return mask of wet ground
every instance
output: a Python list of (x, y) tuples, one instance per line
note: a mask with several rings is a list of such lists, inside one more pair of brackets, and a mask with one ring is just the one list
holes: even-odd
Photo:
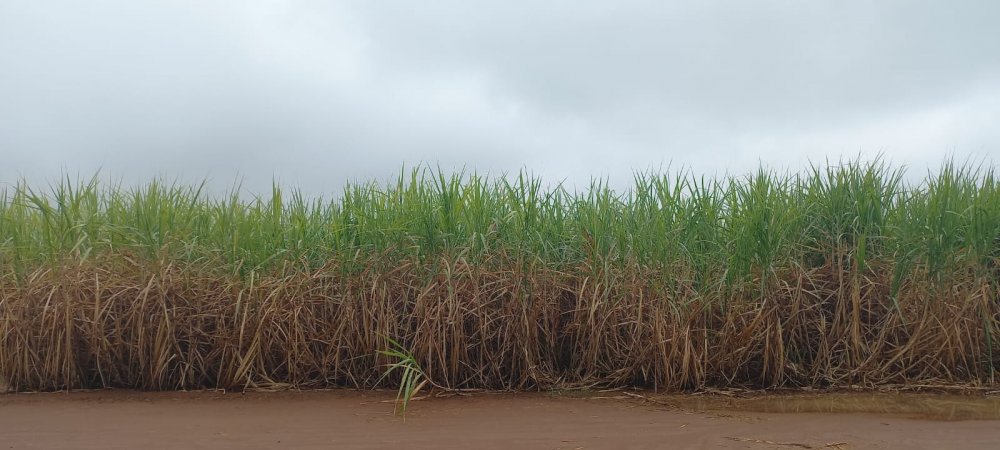
[(726, 397), (715, 395), (664, 396), (647, 393), (593, 392), (578, 394), (479, 394), (426, 399), (414, 402), (405, 418), (392, 415), (394, 392), (334, 391), (226, 394), (216, 392), (170, 393), (142, 393), (119, 391), (0, 395), (0, 449), (58, 448), (75, 449), (241, 448), (477, 449), (576, 449), (741, 448), (745, 449), (1000, 448), (1000, 399), (984, 395), (965, 396), (918, 394), (809, 394)]
[(647, 396), (650, 400), (660, 402), (667, 406), (694, 411), (718, 411), (774, 413), (828, 413), (851, 414), (875, 414), (942, 421), (977, 420), (1000, 420), (1000, 395), (972, 394), (958, 394), (895, 392), (887, 393), (857, 392), (797, 393), (723, 395), (681, 395)]

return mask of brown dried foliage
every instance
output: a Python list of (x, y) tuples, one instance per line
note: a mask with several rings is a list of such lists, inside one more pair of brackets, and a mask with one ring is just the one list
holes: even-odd
[(583, 266), (574, 271), (524, 270), (514, 261), (499, 257), (472, 265), (459, 258), (440, 260), (434, 272), (415, 262), (384, 267), (374, 257), (364, 271), (351, 273), (333, 263), (318, 270), (285, 276), (222, 277), (197, 264), (134, 264), (127, 258), (108, 256), (36, 271), (17, 283), (12, 277), (0, 279), (0, 376), (15, 391), (117, 387), (145, 389), (373, 387), (388, 361), (377, 352), (386, 348), (385, 336), (392, 336), (408, 347), (435, 384), (452, 388), (526, 389), (559, 386), (636, 386), (670, 390), (722, 387), (832, 387), (943, 383), (995, 384), (992, 368), (1000, 364), (984, 332), (1000, 324), (1000, 302), (992, 281), (971, 275), (939, 283), (903, 284), (896, 304), (889, 294), (889, 268), (873, 265), (863, 272), (829, 266), (785, 271), (745, 289), (704, 293), (693, 288), (682, 273), (665, 274), (635, 264), (598, 270)]

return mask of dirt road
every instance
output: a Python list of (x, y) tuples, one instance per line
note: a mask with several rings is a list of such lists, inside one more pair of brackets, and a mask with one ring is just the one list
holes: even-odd
[(392, 414), (392, 392), (337, 391), (230, 394), (205, 392), (187, 393), (143, 393), (108, 391), (100, 392), (0, 395), (0, 449), (161, 449), (258, 449), (281, 448), (353, 449), (539, 449), (556, 450), (698, 448), (777, 449), (952, 448), (1000, 448), (1000, 420), (933, 421), (872, 414), (713, 412), (690, 412), (638, 400), (570, 398), (541, 394), (477, 394), (471, 397), (436, 398), (413, 403), (405, 420)]

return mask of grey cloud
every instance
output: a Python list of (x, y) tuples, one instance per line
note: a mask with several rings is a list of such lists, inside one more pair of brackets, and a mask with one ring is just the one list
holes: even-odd
[(392, 177), (402, 165), (422, 162), (494, 173), (528, 167), (550, 179), (584, 183), (592, 176), (608, 176), (618, 185), (628, 184), (632, 171), (671, 164), (705, 172), (741, 172), (758, 161), (797, 169), (808, 160), (880, 153), (919, 169), (939, 162), (948, 153), (989, 158), (999, 154), (1000, 34), (991, 22), (1000, 12), (997, 2), (872, 2), (716, 1), (694, 2), (335, 2), (31, 2), (14, 0), (0, 4), (0, 152), (5, 156), (0, 182), (22, 176), (47, 180), (65, 171), (86, 173), (97, 169), (136, 182), (157, 174), (194, 180), (207, 176), (226, 187), (240, 174), (252, 190), (265, 191), (273, 178), (317, 193), (335, 191), (347, 180)]

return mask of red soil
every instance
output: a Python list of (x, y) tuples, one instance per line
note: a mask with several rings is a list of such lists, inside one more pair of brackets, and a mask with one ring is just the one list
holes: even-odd
[(435, 398), (412, 403), (405, 420), (392, 414), (394, 393), (339, 391), (227, 394), (205, 392), (181, 393), (90, 392), (0, 395), (0, 449), (61, 448), (83, 449), (238, 448), (472, 449), (589, 449), (724, 448), (772, 449), (953, 448), (1000, 448), (1000, 421), (980, 420), (942, 422), (881, 415), (813, 413), (783, 414), (743, 412), (694, 413), (633, 399), (559, 398), (544, 394), (478, 394), (468, 397)]

